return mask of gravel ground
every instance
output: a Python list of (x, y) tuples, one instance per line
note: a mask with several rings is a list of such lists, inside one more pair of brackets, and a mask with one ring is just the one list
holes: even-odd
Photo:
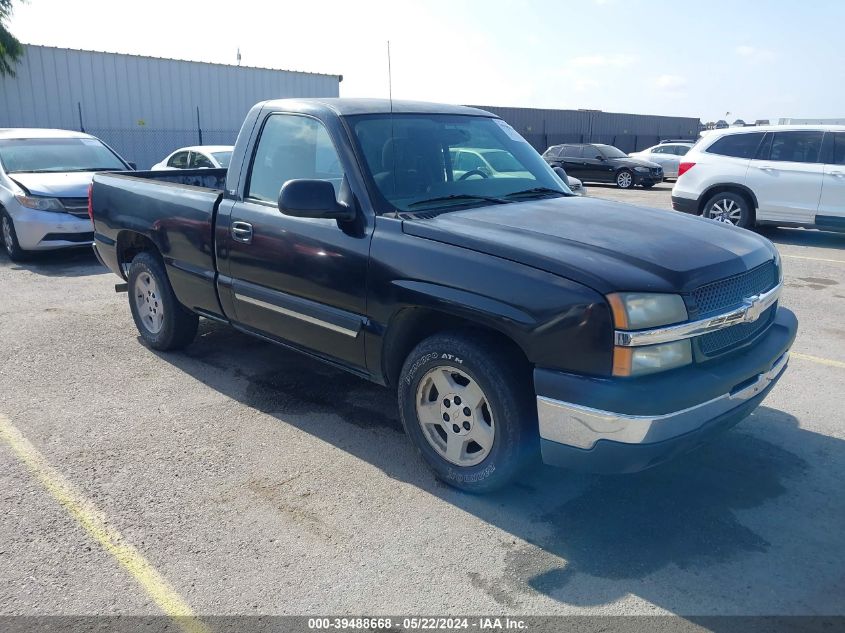
[[(159, 354), (140, 344), (123, 295), (112, 291), (117, 278), (105, 272), (87, 252), (50, 254), (19, 266), (0, 256), (0, 412), (126, 543), (131, 544), (198, 614), (716, 614), (845, 614), (845, 432), (841, 401), (845, 379), (845, 236), (798, 230), (768, 230), (784, 257), (786, 287), (782, 302), (799, 314), (800, 330), (791, 367), (757, 413), (712, 444), (673, 463), (633, 476), (600, 478), (539, 466), (507, 491), (483, 497), (467, 496), (437, 483), (416, 457), (402, 432), (391, 392), (214, 323), (202, 322), (199, 339), (183, 353)], [(89, 534), (8, 445), (0, 442), (0, 614), (157, 614), (160, 609), (131, 573)], [(590, 194), (668, 209), (670, 185), (646, 191), (590, 186)]]

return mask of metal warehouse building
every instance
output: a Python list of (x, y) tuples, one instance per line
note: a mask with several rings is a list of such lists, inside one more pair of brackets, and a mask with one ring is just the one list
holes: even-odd
[(203, 144), (233, 144), (246, 113), (256, 102), (273, 98), (296, 97), (337, 97), (342, 76), (165, 59), (130, 55), (26, 45), (24, 56), (15, 67), (16, 77), (0, 77), (0, 127), (48, 127), (86, 131), (99, 137), (141, 168), (147, 168), (180, 146)]
[(694, 140), (698, 139), (700, 122), (698, 118), (612, 113), (593, 110), (563, 110), (485, 106), (474, 106), (496, 114), (506, 121), (541, 153), (551, 145), (566, 143), (601, 143), (613, 145), (626, 152), (632, 152), (647, 148), (665, 139), (685, 139)]

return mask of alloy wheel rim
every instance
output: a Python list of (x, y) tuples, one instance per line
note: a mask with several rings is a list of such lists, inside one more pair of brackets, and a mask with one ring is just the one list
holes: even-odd
[(2, 229), (4, 244), (7, 251), (10, 254), (13, 250), (14, 246), (11, 229), (11, 225), (8, 217), (4, 215), (2, 218)]
[(136, 279), (133, 290), (136, 304), (137, 311), (144, 326), (150, 333), (156, 334), (162, 329), (164, 321), (164, 315), (161, 297), (155, 280), (149, 273), (141, 272)]
[(488, 398), (474, 379), (464, 372), (453, 367), (439, 366), (428, 371), (420, 381), (416, 396), (416, 412), (418, 421), (428, 444), (443, 458), (456, 466), (469, 467), (481, 463), (491, 452), (495, 438), (495, 424)]
[(708, 214), (711, 219), (721, 222), (733, 225), (738, 225), (741, 219), (741, 207), (732, 199), (724, 198), (715, 202), (710, 208)]
[(630, 174), (626, 172), (622, 172), (617, 177), (617, 182), (621, 188), (628, 188), (631, 184), (632, 178)]

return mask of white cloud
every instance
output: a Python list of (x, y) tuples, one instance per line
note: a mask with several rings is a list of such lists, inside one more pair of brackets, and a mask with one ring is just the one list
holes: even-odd
[(569, 65), (582, 68), (589, 67), (600, 67), (621, 68), (628, 67), (634, 64), (638, 59), (635, 55), (625, 54), (619, 54), (608, 56), (607, 55), (595, 54), (576, 57), (569, 61)]
[(688, 83), (686, 78), (677, 75), (667, 74), (663, 74), (656, 78), (655, 83), (658, 88), (669, 90), (676, 90), (685, 87)]
[(736, 47), (736, 53), (741, 57), (751, 62), (766, 62), (773, 61), (778, 56), (773, 51), (748, 45), (741, 45)]

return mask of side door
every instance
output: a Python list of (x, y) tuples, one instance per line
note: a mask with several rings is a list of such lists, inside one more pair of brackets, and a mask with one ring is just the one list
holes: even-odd
[(845, 230), (845, 132), (829, 132), (825, 135), (824, 160), (824, 171), (821, 195), (815, 221), (820, 226)]
[(568, 175), (584, 180), (585, 176), (585, 168), (581, 156), (581, 146), (575, 145), (562, 145), (557, 159)]
[(214, 165), (208, 157), (202, 153), (194, 150), (190, 152), (189, 164), (189, 168), (193, 169), (204, 168), (214, 168)]
[[(235, 320), (240, 326), (309, 351), (353, 368), (361, 369), (365, 366), (363, 325), (365, 321), (366, 279), (372, 223), (357, 203), (346, 173), (352, 168), (337, 150), (337, 139), (344, 133), (339, 126), (331, 133), (320, 119), (300, 114), (270, 113), (264, 119), (238, 195), (230, 208), (229, 216), (218, 221), (228, 229), (224, 257), (218, 257), (222, 286), (230, 285)], [(293, 179), (320, 179), (332, 182), (339, 200), (358, 208), (358, 219), (349, 223), (330, 219), (293, 217), (282, 214), (276, 204), (282, 184)]]
[(820, 158), (823, 134), (820, 130), (788, 130), (767, 133), (755, 157), (750, 161), (745, 181), (757, 197), (758, 204), (757, 219), (764, 221), (778, 221), (805, 224), (814, 224), (822, 189), (824, 166)]
[(593, 145), (586, 145), (582, 147), (582, 158), (584, 165), (585, 174), (588, 179), (598, 182), (614, 182), (615, 165), (608, 159), (604, 155), (599, 148)]

